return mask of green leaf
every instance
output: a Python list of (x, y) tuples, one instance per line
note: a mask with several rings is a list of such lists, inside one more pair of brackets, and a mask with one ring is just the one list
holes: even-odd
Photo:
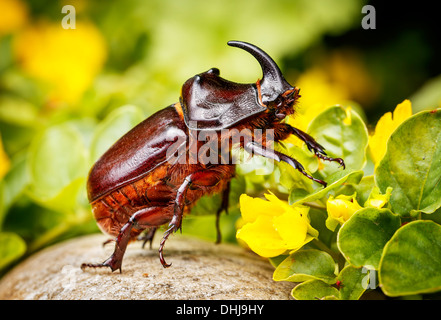
[(345, 184), (356, 184), (362, 179), (363, 175), (363, 171), (354, 171), (342, 170), (336, 172), (330, 176), (328, 176), (326, 180), (328, 184), (326, 188), (322, 188), (318, 189), (313, 193), (305, 197), (299, 199), (292, 191), (290, 195), (289, 200), (290, 204), (298, 204), (308, 202), (310, 202), (321, 199), (329, 192)]
[(368, 199), (371, 193), (371, 192), (375, 185), (375, 183), (373, 175), (369, 175), (371, 176), (364, 176), (361, 180), (359, 184), (355, 185), (354, 186), (356, 194), (356, 198), (359, 204), (364, 204)]
[(423, 221), (419, 220), (407, 224), (400, 228), (385, 246), (384, 251), (379, 268), (379, 278), (380, 284), (384, 293), (389, 296), (395, 296), (434, 292), (441, 289), (441, 226), (431, 221)]
[(14, 261), (19, 258), (25, 253), (26, 249), (26, 245), (24, 240), (16, 234), (11, 232), (0, 232), (0, 270), (4, 268)]
[(336, 266), (334, 261), (330, 255), (323, 251), (311, 249), (294, 252), (282, 262), (278, 266), (274, 272), (273, 277), (274, 281), (283, 281), (300, 282), (315, 279), (322, 280), (327, 283), (335, 283), (335, 277), (336, 279), (335, 270)]
[(125, 105), (111, 112), (97, 127), (91, 143), (91, 160), (94, 162), (121, 137), (139, 123), (145, 119), (144, 115), (141, 109), (138, 107), (130, 105)]
[(25, 188), (29, 182), (29, 176), (26, 162), (27, 158), (25, 153), (22, 153), (15, 156), (12, 162), (11, 168), (0, 183), (0, 228), (3, 222), (4, 215), (14, 202), (18, 199)]
[(325, 210), (310, 208), (309, 213), (310, 222), (311, 226), (319, 232), (318, 240), (325, 244), (329, 249), (335, 243), (336, 233), (332, 231), (326, 226), (327, 214)]
[[(29, 151), (30, 196), (41, 204), (49, 203), (58, 197), (57, 204), (57, 208), (62, 210), (64, 206), (63, 201), (72, 204), (76, 202), (76, 197), (81, 187), (80, 181), (84, 181), (88, 170), (88, 155), (80, 134), (77, 130), (67, 123), (48, 128), (32, 142)], [(68, 192), (63, 192), (63, 190), (68, 190)]]
[(363, 272), (363, 268), (356, 268), (350, 265), (349, 265), (342, 269), (337, 278), (337, 281), (339, 281), (340, 293), (340, 298), (343, 300), (358, 300), (365, 291), (366, 289), (369, 276), (367, 268), (365, 272)]
[(276, 267), (285, 260), (289, 255), (284, 254), (274, 257), (272, 257), (268, 258), (269, 261), (274, 268), (278, 268)]
[(310, 280), (300, 284), (293, 288), (291, 295), (297, 300), (316, 300), (335, 299), (339, 299), (340, 295), (338, 289), (322, 281), (318, 280)]
[[(335, 106), (325, 110), (314, 119), (309, 126), (308, 130), (309, 134), (315, 138), (320, 144), (324, 146), (327, 154), (332, 157), (339, 157), (345, 160), (346, 169), (350, 171), (362, 169), (366, 162), (366, 149), (368, 145), (368, 132), (365, 124), (362, 119), (355, 111), (346, 109), (341, 106)], [(337, 171), (339, 164), (334, 162), (325, 162), (319, 171), (324, 178)]]
[[(280, 180), (280, 184), (284, 186), (288, 190), (299, 190), (310, 193), (309, 192), (313, 191), (313, 182), (297, 170), (290, 165), (284, 162), (280, 162), (278, 165), (281, 173)], [(285, 154), (289, 155), (299, 161), (307, 172), (311, 174), (318, 170), (318, 160), (313, 153), (309, 151), (305, 145), (301, 148), (297, 146), (289, 144), (284, 144), (284, 148), (277, 146), (281, 143), (275, 145), (277, 151), (279, 151)]]
[(403, 122), (394, 132), (389, 139), (386, 154), (375, 170), (375, 181), (383, 194), (388, 187), (392, 187), (393, 191), (390, 200), (393, 211), (403, 216), (414, 216), (420, 212), (431, 213), (441, 206), (441, 190), (440, 186), (441, 176), (441, 108), (434, 111), (420, 112)]
[(349, 263), (356, 267), (370, 266), (377, 270), (383, 249), (386, 244), (400, 226), (400, 217), (392, 212), (388, 209), (364, 208), (356, 212), (340, 229), (337, 236), (337, 245), (340, 251)]

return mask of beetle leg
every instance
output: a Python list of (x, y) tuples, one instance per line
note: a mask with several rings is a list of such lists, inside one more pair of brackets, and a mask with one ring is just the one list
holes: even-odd
[[(138, 225), (143, 226), (143, 221), (149, 219), (151, 222), (157, 215), (159, 220), (161, 215), (163, 209), (160, 207), (147, 207), (149, 208), (144, 208), (136, 212), (132, 215), (127, 223), (121, 228), (117, 237), (115, 241), (115, 248), (113, 254), (106, 260), (100, 264), (96, 264), (84, 263), (80, 266), (82, 270), (89, 267), (91, 268), (108, 267), (113, 271), (117, 270), (119, 269), (121, 273), (123, 271), (121, 269), (123, 257), (125, 253), (128, 243), (132, 239), (131, 232), (132, 228), (138, 226)], [(156, 222), (159, 224), (164, 222), (160, 221)]]
[(221, 206), (216, 213), (216, 234), (217, 234), (215, 243), (217, 244), (221, 243), (221, 239), (220, 222), (220, 216), (223, 210), (224, 211), (228, 214), (229, 200), (230, 186), (230, 182), (229, 180), (225, 189), (222, 194), (222, 201)]
[(137, 240), (143, 241), (142, 248), (144, 248), (146, 243), (149, 242), (150, 248), (151, 250), (152, 248), (152, 242), (157, 229), (156, 227), (150, 227), (152, 228), (148, 229), (147, 233), (142, 234), (144, 235), (139, 236)]
[(130, 232), (134, 224), (134, 216), (132, 216), (128, 222), (121, 228), (120, 232), (116, 238), (115, 249), (112, 255), (106, 260), (101, 264), (95, 264), (83, 263), (80, 268), (83, 270), (88, 267), (93, 268), (106, 267), (110, 267), (112, 272), (118, 269), (122, 272), (121, 265), (122, 267), (122, 260), (128, 243), (130, 239)]
[(167, 264), (163, 256), (163, 251), (164, 245), (170, 235), (171, 234), (181, 228), (182, 218), (185, 204), (185, 200), (187, 191), (191, 186), (204, 188), (207, 187), (212, 187), (218, 184), (223, 177), (221, 173), (216, 171), (207, 169), (208, 170), (198, 171), (187, 176), (184, 181), (178, 189), (174, 203), (174, 213), (171, 222), (169, 223), (169, 227), (165, 233), (160, 243), (159, 250), (159, 254), (160, 260), (164, 268), (171, 266), (171, 264)]
[(182, 222), (182, 216), (185, 203), (185, 196), (187, 191), (190, 186), (192, 181), (191, 176), (193, 175), (188, 175), (184, 180), (184, 181), (178, 189), (174, 204), (174, 213), (171, 221), (169, 224), (169, 228), (164, 234), (159, 247), (159, 255), (160, 261), (164, 268), (167, 268), (171, 266), (171, 264), (167, 264), (163, 256), (163, 250), (165, 243), (172, 232), (176, 231), (181, 228)]
[(171, 233), (174, 231), (175, 227), (173, 224), (164, 234), (162, 239), (161, 240), (159, 248), (159, 258), (161, 263), (164, 268), (167, 268), (171, 266), (171, 262), (170, 264), (167, 264), (165, 260), (163, 255), (163, 251), (164, 245)]
[(104, 247), (108, 244), (112, 242), (116, 241), (116, 239), (112, 238), (110, 239), (109, 239), (103, 242), (102, 245)]
[(174, 204), (174, 212), (173, 217), (169, 225), (169, 227), (174, 226), (174, 230), (172, 231), (176, 231), (180, 228), (182, 232), (182, 217), (184, 209), (185, 203), (185, 199), (187, 191), (190, 187), (192, 183), (192, 175), (188, 175), (184, 180), (184, 181), (179, 188), (177, 192)]
[(323, 185), (325, 188), (327, 185), (327, 183), (321, 180), (315, 178), (308, 174), (304, 169), (304, 168), (297, 160), (279, 152), (271, 149), (266, 149), (262, 147), (262, 146), (252, 142), (248, 142), (244, 147), (246, 151), (250, 153), (255, 154), (271, 159), (275, 160), (279, 162), (283, 161), (287, 163), (300, 172), (308, 178)]
[(334, 158), (328, 157), (325, 151), (324, 152), (325, 148), (321, 145), (313, 138), (311, 136), (304, 132), (294, 127), (290, 126), (289, 126), (292, 133), (305, 142), (309, 150), (313, 152), (318, 157), (324, 160), (338, 162), (343, 169), (345, 169), (345, 164), (343, 159), (339, 158)]

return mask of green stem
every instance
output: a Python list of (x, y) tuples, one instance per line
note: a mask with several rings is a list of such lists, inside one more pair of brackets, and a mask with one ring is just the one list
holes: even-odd
[(312, 208), (324, 211), (326, 211), (326, 206), (321, 205), (315, 202), (307, 202), (303, 203), (303, 204)]
[(326, 245), (320, 240), (316, 239), (314, 239), (310, 242), (313, 244), (319, 249), (326, 252), (332, 256), (333, 258), (336, 257), (336, 253), (333, 251)]

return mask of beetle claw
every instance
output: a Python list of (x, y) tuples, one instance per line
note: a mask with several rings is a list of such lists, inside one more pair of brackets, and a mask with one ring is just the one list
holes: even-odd
[(343, 159), (339, 158), (335, 158), (329, 157), (325, 154), (325, 155), (321, 153), (317, 152), (315, 152), (316, 156), (320, 158), (321, 159), (328, 161), (332, 161), (340, 163), (338, 168), (344, 167), (342, 168), (345, 169), (345, 164)]
[(110, 268), (112, 272), (119, 269), (120, 273), (122, 273), (121, 262), (122, 261), (112, 261), (110, 260), (114, 257), (113, 256), (101, 264), (97, 264), (83, 263), (80, 268), (84, 271), (87, 268), (97, 268), (108, 267)]
[(164, 245), (171, 233), (177, 230), (176, 226), (171, 223), (170, 222), (171, 227), (165, 232), (163, 237), (160, 243), (159, 250), (159, 258), (161, 263), (164, 268), (167, 268), (171, 266), (171, 262), (170, 264), (166, 263), (166, 262), (163, 255), (163, 251)]

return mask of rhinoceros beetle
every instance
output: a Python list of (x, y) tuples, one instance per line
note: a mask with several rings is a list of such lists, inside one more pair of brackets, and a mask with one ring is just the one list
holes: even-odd
[[(214, 161), (201, 161), (201, 157), (204, 139), (195, 138), (192, 147), (188, 140), (197, 133), (219, 138), (216, 145), (222, 148), (227, 143), (227, 153), (231, 151), (236, 135), (241, 134), (243, 139), (239, 140), (239, 147), (250, 153), (272, 159), (278, 162), (284, 161), (310, 179), (326, 187), (326, 182), (315, 178), (308, 174), (297, 160), (269, 147), (266, 130), (271, 130), (274, 142), (280, 141), (293, 134), (305, 142), (309, 150), (322, 160), (335, 161), (344, 167), (344, 161), (340, 158), (329, 158), (322, 147), (309, 135), (283, 121), (285, 117), (294, 113), (299, 94), (299, 88), (290, 85), (284, 78), (279, 68), (272, 58), (259, 48), (249, 43), (229, 40), (228, 45), (243, 49), (255, 57), (261, 66), (263, 77), (255, 83), (249, 84), (235, 83), (222, 78), (218, 69), (214, 68), (190, 78), (183, 84), (180, 101), (157, 112), (140, 123), (123, 136), (102, 155), (90, 170), (87, 185), (88, 196), (97, 224), (103, 232), (115, 237), (116, 244), (113, 254), (101, 264), (83, 263), (81, 268), (110, 267), (112, 271), (121, 270), (122, 261), (128, 242), (141, 237), (145, 242), (151, 241), (157, 228), (168, 223), (168, 228), (165, 232), (159, 246), (159, 258), (163, 267), (169, 267), (163, 256), (164, 244), (171, 234), (181, 228), (183, 214), (188, 212), (193, 204), (204, 195), (222, 192), (222, 204), (217, 213), (217, 229), (220, 212), (227, 210), (230, 181), (235, 174), (235, 164), (219, 154)], [(255, 135), (259, 129), (263, 134)]]

